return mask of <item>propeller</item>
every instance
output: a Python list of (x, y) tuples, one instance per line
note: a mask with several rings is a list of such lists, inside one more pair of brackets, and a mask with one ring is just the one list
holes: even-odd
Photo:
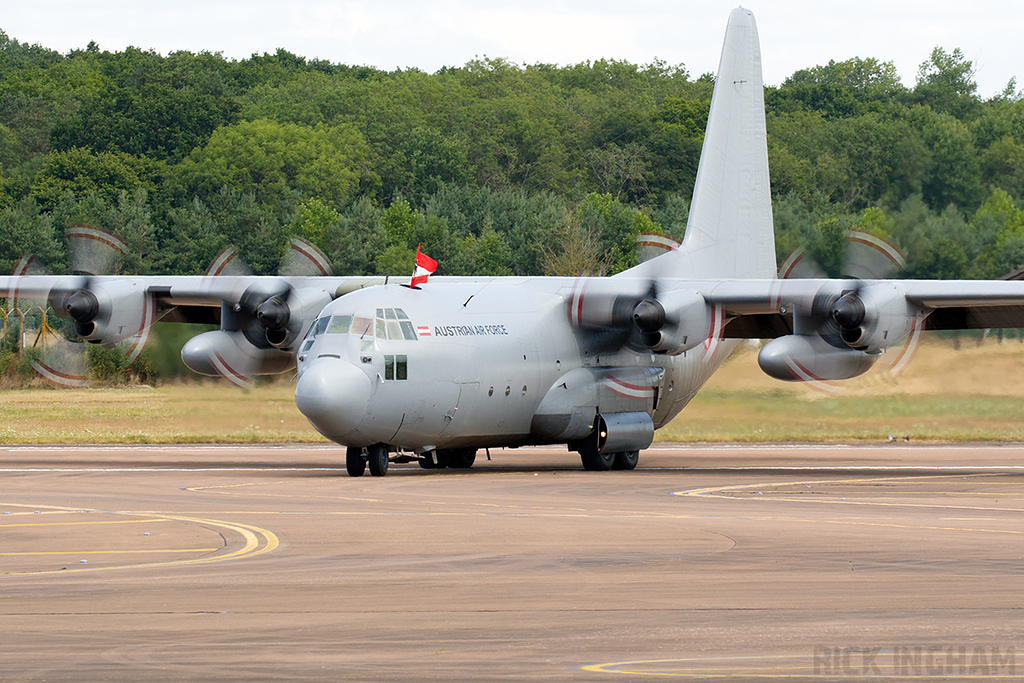
[(251, 386), (253, 375), (283, 372), (294, 362), (294, 347), (300, 342), (306, 326), (333, 297), (331, 293), (315, 284), (296, 287), (289, 280), (327, 275), (332, 272), (327, 258), (311, 242), (298, 238), (293, 238), (282, 262), (279, 279), (243, 279), (244, 290), (239, 293), (230, 286), (224, 287), (219, 284), (227, 276), (249, 275), (248, 270), (232, 246), (222, 251), (207, 270), (212, 291), (220, 291), (226, 305), (222, 307), (221, 330), (202, 334), (190, 341), (182, 350), (182, 357), (188, 367), (202, 374), (221, 376), (242, 387)]
[[(899, 353), (885, 354), (886, 363), (880, 368), (892, 377), (904, 368), (919, 343), (922, 326), (915, 317), (908, 318), (904, 297), (896, 288), (873, 281), (896, 278), (906, 267), (906, 260), (897, 247), (887, 241), (869, 233), (848, 229), (844, 234), (845, 245), (841, 273), (849, 279), (836, 286), (824, 286), (815, 296), (805, 321), (794, 320), (794, 325), (809, 324), (825, 342), (838, 349), (855, 349), (878, 354), (880, 341), (871, 337), (880, 316), (890, 316), (889, 320), (897, 321), (894, 326), (909, 325), (909, 332)], [(824, 278), (821, 270), (808, 255), (806, 248), (800, 248), (791, 253), (779, 268), (779, 278)], [(826, 389), (833, 394), (836, 388), (829, 385)], [(811, 330), (795, 330), (806, 335)]]
[[(644, 285), (643, 281), (584, 281), (582, 285), (575, 288), (567, 299), (568, 320), (579, 330), (580, 341), (588, 348), (605, 353), (618, 351), (627, 347), (636, 351), (673, 354), (682, 353), (702, 343), (710, 336), (714, 311), (699, 292), (687, 289), (663, 290), (657, 279), (652, 277)], [(633, 282), (635, 287), (634, 293), (623, 292), (623, 286)]]
[(235, 307), (235, 312), (241, 316), (250, 342), (260, 348), (272, 347), (281, 348), (289, 345), (300, 332), (293, 323), (302, 323), (293, 316), (293, 310), (302, 310), (305, 298), (285, 278), (304, 278), (333, 275), (333, 271), (327, 258), (317, 247), (305, 239), (293, 237), (281, 262), (279, 274), (283, 279), (253, 282), (242, 294)]
[[(76, 225), (68, 228), (65, 235), (71, 276), (60, 278), (45, 291), (26, 292), (12, 298), (13, 307), (23, 312), (40, 311), (33, 347), (37, 350), (30, 364), (43, 377), (58, 384), (76, 387), (86, 386), (89, 382), (85, 343), (70, 339), (71, 330), (61, 330), (59, 322), (41, 312), (51, 308), (58, 319), (69, 320), (76, 336), (89, 339), (96, 331), (96, 321), (102, 311), (100, 296), (109, 301), (109, 293), (99, 292), (96, 276), (115, 272), (127, 248), (121, 239), (109, 231), (91, 225)], [(143, 303), (142, 324), (138, 334), (127, 340), (127, 360), (130, 364), (139, 356), (147, 339), (153, 311), (152, 301)], [(26, 257), (15, 267), (14, 276), (47, 275), (47, 270), (35, 257)]]

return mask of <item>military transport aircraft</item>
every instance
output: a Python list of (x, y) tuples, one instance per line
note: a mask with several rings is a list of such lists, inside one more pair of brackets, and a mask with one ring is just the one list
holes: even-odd
[(536, 444), (568, 444), (588, 470), (633, 469), (656, 431), (679, 413), (742, 339), (772, 339), (760, 350), (759, 366), (776, 379), (794, 381), (842, 380), (866, 372), (886, 349), (921, 330), (1024, 326), (1024, 282), (807, 279), (777, 279), (759, 45), (753, 13), (739, 7), (729, 19), (684, 241), (679, 247), (613, 277), (555, 277), (433, 278), (419, 286), (376, 278), (326, 277), (177, 277), (25, 276), (0, 279), (3, 296), (42, 296), (74, 322), (77, 333), (88, 342), (108, 345), (140, 337), (155, 320), (188, 321), (218, 313), (221, 329), (197, 335), (181, 351), (185, 364), (199, 374), (223, 376), (242, 384), (249, 376), (297, 370), (296, 404), (318, 432), (347, 448), (346, 465), (351, 476), (387, 474), (389, 462), (417, 460), (424, 468), (471, 467), (478, 449)]

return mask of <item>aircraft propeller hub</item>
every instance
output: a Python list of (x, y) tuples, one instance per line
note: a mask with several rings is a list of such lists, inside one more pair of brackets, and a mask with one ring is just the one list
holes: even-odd
[(839, 298), (832, 307), (831, 314), (834, 321), (842, 328), (854, 328), (859, 326), (864, 322), (866, 313), (864, 304), (855, 294), (849, 293)]
[(96, 318), (99, 312), (99, 304), (96, 295), (87, 289), (80, 289), (69, 295), (66, 302), (65, 307), (72, 319), (79, 323), (88, 323)]
[(260, 323), (268, 330), (274, 331), (281, 330), (288, 322), (290, 318), (290, 312), (287, 303), (279, 296), (275, 296), (270, 298), (259, 306), (256, 311), (256, 316)]
[(644, 332), (655, 332), (661, 329), (665, 323), (665, 309), (657, 300), (645, 299), (638, 303), (634, 310), (633, 316), (633, 320), (636, 326)]

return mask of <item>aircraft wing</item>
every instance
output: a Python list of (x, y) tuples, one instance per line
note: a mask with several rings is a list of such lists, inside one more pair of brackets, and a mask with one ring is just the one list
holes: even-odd
[(831, 317), (831, 306), (844, 296), (856, 305), (859, 300), (869, 297), (873, 300), (864, 313), (867, 324), (873, 315), (879, 315), (877, 298), (885, 298), (890, 305), (910, 308), (907, 314), (924, 320), (924, 330), (941, 330), (1024, 327), (1024, 282), (1000, 280), (881, 280), (795, 279), (791, 280), (737, 280), (701, 283), (698, 287), (708, 304), (722, 306), (728, 321), (724, 335), (728, 338), (773, 338), (794, 333), (794, 326), (805, 331), (816, 324), (814, 318)]
[[(294, 366), (294, 352), (322, 308), (334, 299), (361, 288), (383, 283), (385, 278), (316, 276), (265, 277), (241, 275), (198, 276), (57, 276), (25, 274), (0, 278), (0, 297), (7, 299), (8, 306), (25, 315), (50, 306), (58, 317), (70, 319), (78, 336), (90, 343), (108, 346), (122, 342), (130, 343), (130, 358), (142, 350), (152, 324), (158, 321), (215, 324), (222, 329), (197, 335), (187, 344), (182, 356), (187, 366), (200, 374), (221, 375), (240, 385), (249, 385), (252, 375), (280, 373)], [(44, 375), (60, 383), (77, 386), (86, 382), (76, 360), (65, 362), (64, 355), (46, 352), (55, 357), (41, 359)], [(58, 361), (66, 367), (57, 368)]]

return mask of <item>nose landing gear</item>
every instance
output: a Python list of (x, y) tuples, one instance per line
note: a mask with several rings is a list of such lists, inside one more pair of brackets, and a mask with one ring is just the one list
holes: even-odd
[(382, 477), (387, 474), (389, 462), (388, 448), (386, 444), (375, 444), (365, 448), (355, 447), (348, 447), (346, 451), (346, 469), (349, 475), (353, 477), (363, 476), (368, 465), (371, 476)]

